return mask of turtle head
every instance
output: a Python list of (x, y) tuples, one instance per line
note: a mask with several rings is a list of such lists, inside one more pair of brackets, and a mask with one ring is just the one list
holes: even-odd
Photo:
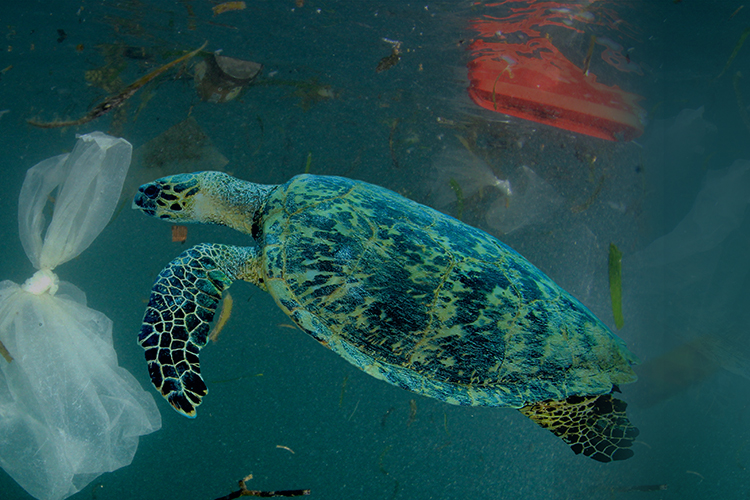
[(251, 233), (251, 227), (256, 214), (264, 204), (270, 192), (275, 186), (256, 184), (240, 180), (221, 172), (206, 171), (194, 173), (179, 174), (161, 178), (141, 186), (133, 201), (133, 208), (138, 209), (150, 216), (162, 219), (185, 223), (209, 223), (227, 226), (246, 233)]

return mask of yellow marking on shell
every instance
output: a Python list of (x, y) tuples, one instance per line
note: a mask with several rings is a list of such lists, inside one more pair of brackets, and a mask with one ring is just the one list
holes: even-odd
[(435, 358), (435, 351), (440, 350), (436, 341), (442, 338), (454, 336), (461, 336), (463, 329), (461, 325), (455, 325), (449, 328), (437, 330), (432, 330), (433, 335), (426, 337), (427, 332), (422, 332), (423, 338), (416, 343), (412, 349), (412, 353), (409, 358), (409, 365), (420, 364), (426, 364), (425, 362)]

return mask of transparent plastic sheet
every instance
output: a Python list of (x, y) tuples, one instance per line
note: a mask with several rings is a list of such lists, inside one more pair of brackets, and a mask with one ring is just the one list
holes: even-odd
[(643, 159), (645, 163), (645, 173), (648, 180), (649, 190), (659, 196), (652, 196), (645, 209), (650, 215), (650, 223), (656, 237), (672, 230), (690, 208), (695, 196), (700, 188), (702, 180), (708, 164), (706, 155), (707, 147), (718, 129), (703, 118), (704, 107), (695, 109), (684, 109), (676, 116), (666, 119), (655, 120), (649, 127), (648, 135), (643, 139)]
[(750, 380), (750, 348), (748, 342), (747, 324), (750, 319), (750, 262), (747, 258), (747, 250), (750, 243), (750, 161), (737, 161), (729, 167), (707, 173), (692, 208), (673, 230), (655, 241), (645, 249), (623, 260), (624, 277), (623, 290), (633, 290), (632, 296), (626, 305), (630, 308), (629, 318), (637, 318), (645, 336), (660, 339), (663, 345), (654, 345), (652, 351), (663, 353), (654, 359), (645, 361), (639, 372), (651, 389), (642, 397), (644, 406), (653, 404), (704, 378), (720, 367)]
[[(29, 170), (19, 199), (19, 228), (24, 249), (38, 272), (21, 286), (9, 281), (0, 282), (0, 338), (13, 360), (0, 359), (0, 466), (30, 494), (41, 500), (59, 500), (74, 494), (103, 472), (112, 471), (131, 463), (138, 444), (138, 437), (161, 428), (161, 419), (152, 396), (143, 390), (132, 375), (117, 365), (117, 357), (112, 344), (112, 323), (105, 315), (86, 307), (84, 293), (71, 284), (59, 282), (52, 271), (57, 265), (75, 257), (85, 250), (107, 224), (114, 210), (130, 160), (132, 147), (125, 141), (96, 132), (80, 137), (72, 153), (48, 159)], [(45, 233), (44, 207), (57, 188), (52, 219)]]
[(553, 187), (540, 177), (529, 167), (523, 165), (510, 175), (509, 181), (512, 188), (512, 194), (494, 201), (486, 215), (486, 225), (498, 234), (509, 234), (527, 225), (540, 222), (547, 218), (561, 207), (563, 199), (555, 192)]
[[(440, 210), (458, 217), (467, 222), (486, 228), (500, 236), (509, 234), (526, 226), (543, 221), (561, 207), (563, 201), (553, 188), (530, 168), (524, 165), (514, 168), (505, 179), (498, 178), (489, 165), (468, 151), (460, 150), (445, 150), (433, 163), (433, 182), (431, 188), (431, 204)], [(487, 212), (474, 221), (471, 212)]]

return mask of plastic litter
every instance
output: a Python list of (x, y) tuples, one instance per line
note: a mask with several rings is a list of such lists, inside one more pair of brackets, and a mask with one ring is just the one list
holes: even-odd
[[(530, 0), (521, 3), (505, 0), (490, 5), (507, 9), (505, 17), (491, 16), (472, 22), (472, 28), (479, 34), (470, 47), (473, 59), (468, 63), (469, 95), (476, 104), (490, 110), (592, 136), (614, 141), (629, 141), (641, 135), (644, 127), (645, 111), (636, 104), (642, 97), (624, 91), (616, 86), (608, 86), (598, 82), (596, 76), (588, 70), (588, 63), (582, 68), (575, 65), (562, 54), (542, 27), (549, 26), (573, 29), (572, 22), (591, 24), (590, 14), (585, 9), (549, 8), (563, 3)], [(622, 54), (611, 49), (612, 42), (608, 40), (603, 58), (607, 62), (627, 71), (637, 71), (629, 62), (625, 65), (615, 57)]]
[[(139, 437), (161, 428), (161, 419), (152, 396), (143, 390), (133, 376), (118, 364), (112, 341), (112, 322), (103, 314), (87, 307), (84, 293), (73, 285), (59, 280), (53, 271), (57, 266), (77, 256), (90, 245), (111, 218), (130, 162), (132, 146), (126, 141), (95, 132), (80, 137), (72, 152), (42, 161), (27, 172), (19, 200), (19, 230), (22, 243), (28, 257), (38, 271), (22, 285), (5, 280), (0, 285), (0, 339), (13, 360), (0, 359), (0, 466), (31, 495), (41, 500), (61, 500), (79, 491), (101, 474), (130, 464), (137, 448)], [(43, 214), (52, 194), (55, 198), (53, 216), (47, 228)]]

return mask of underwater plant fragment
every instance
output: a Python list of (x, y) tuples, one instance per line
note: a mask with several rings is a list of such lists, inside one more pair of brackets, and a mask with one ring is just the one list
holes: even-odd
[(189, 60), (200, 52), (207, 45), (206, 41), (201, 47), (165, 65), (160, 67), (134, 82), (128, 86), (121, 92), (106, 99), (84, 116), (76, 120), (64, 121), (42, 122), (34, 120), (27, 120), (28, 123), (39, 128), (57, 128), (71, 126), (77, 126), (85, 124), (105, 114), (114, 109), (118, 108), (142, 87), (163, 73), (179, 63)]
[(9, 363), (13, 361), (13, 358), (5, 347), (1, 341), (0, 344), (0, 355)]
[(612, 307), (616, 328), (620, 329), (624, 326), (624, 321), (622, 309), (622, 252), (612, 243), (610, 243), (609, 250), (608, 264), (610, 292)]
[(396, 41), (385, 38), (382, 40), (392, 45), (392, 49), (391, 54), (387, 56), (382, 58), (379, 62), (376, 68), (376, 72), (380, 73), (389, 69), (397, 64), (400, 60), (401, 56), (401, 52), (400, 48), (402, 43), (401, 41)]
[(251, 474), (239, 481), (240, 490), (235, 491), (225, 496), (215, 499), (216, 500), (230, 500), (238, 498), (242, 496), (269, 497), (287, 497), (306, 496), (310, 494), (310, 489), (288, 490), (268, 491), (252, 490), (248, 490), (245, 483), (254, 477)]

